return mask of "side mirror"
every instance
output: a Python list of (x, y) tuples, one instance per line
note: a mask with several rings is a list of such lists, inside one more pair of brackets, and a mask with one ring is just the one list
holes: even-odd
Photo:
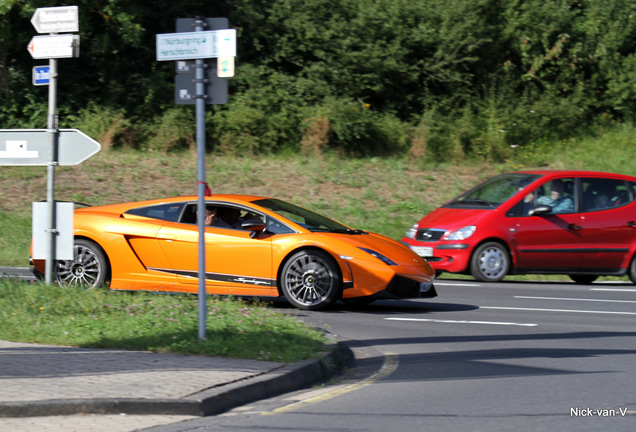
[(250, 231), (250, 237), (255, 238), (266, 229), (266, 224), (259, 218), (253, 218), (247, 220), (242, 223), (241, 227), (246, 230)]
[(538, 216), (550, 213), (552, 212), (552, 207), (549, 205), (541, 205), (536, 207), (529, 211), (528, 215), (531, 216)]

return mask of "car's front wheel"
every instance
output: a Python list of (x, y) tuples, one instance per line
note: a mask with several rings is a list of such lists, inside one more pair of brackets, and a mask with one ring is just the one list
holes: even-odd
[(283, 294), (290, 303), (299, 309), (310, 310), (317, 310), (325, 308), (335, 302), (340, 296), (342, 283), (339, 268), (332, 258), (327, 254), (321, 251), (314, 250), (312, 251), (300, 251), (294, 254), (285, 264), (281, 273), (281, 287)]
[(502, 280), (509, 270), (510, 264), (509, 256), (507, 250), (501, 243), (495, 242), (488, 242), (479, 246), (472, 255), (470, 269), (471, 274), (477, 281), (492, 282), (496, 282)]
[(61, 260), (57, 262), (56, 270), (58, 283), (63, 286), (74, 286), (99, 287), (105, 284), (107, 280), (109, 272), (109, 262), (103, 250), (95, 243), (89, 240), (81, 239), (77, 239), (74, 243), (74, 260)]

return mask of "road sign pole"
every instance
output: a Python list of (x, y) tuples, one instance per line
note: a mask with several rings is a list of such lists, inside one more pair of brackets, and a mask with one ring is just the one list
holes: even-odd
[(55, 176), (55, 165), (57, 164), (58, 152), (58, 127), (56, 114), (57, 80), (57, 60), (53, 58), (49, 60), (50, 66), (49, 93), (49, 100), (47, 126), (47, 131), (49, 136), (50, 152), (49, 162), (47, 168), (47, 180), (48, 230), (50, 242), (48, 251), (48, 255), (45, 262), (45, 284), (53, 284), (56, 264), (56, 211), (54, 190)]
[[(204, 79), (205, 75), (204, 71), (205, 63), (203, 59), (200, 58), (195, 60), (196, 103), (195, 101), (197, 163), (198, 222), (199, 234), (199, 256), (198, 277), (199, 283), (198, 287), (199, 307), (199, 338), (203, 340), (206, 336), (207, 301), (206, 296), (206, 274), (205, 245), (205, 217), (206, 207), (205, 203), (206, 185), (206, 178), (205, 155), (206, 150), (205, 129), (205, 88)], [(195, 32), (203, 31), (205, 21), (201, 18), (197, 17), (195, 20)]]

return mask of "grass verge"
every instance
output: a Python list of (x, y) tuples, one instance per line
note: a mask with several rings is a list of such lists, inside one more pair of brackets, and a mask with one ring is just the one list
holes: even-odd
[(198, 297), (188, 295), (165, 295), (76, 288), (65, 288), (0, 280), (0, 340), (93, 348), (113, 348), (171, 353), (229, 357), (290, 363), (315, 356), (325, 348), (326, 338), (321, 331), (311, 328), (291, 315), (275, 312), (264, 303), (242, 301), (228, 297), (209, 296), (207, 300), (207, 339), (201, 340), (198, 336)]

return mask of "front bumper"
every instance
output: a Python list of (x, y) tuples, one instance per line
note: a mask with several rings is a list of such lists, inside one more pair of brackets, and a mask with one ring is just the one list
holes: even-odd
[(472, 251), (471, 245), (466, 243), (430, 242), (422, 242), (405, 238), (401, 242), (420, 256), (426, 259), (431, 266), (437, 271), (441, 271), (453, 273), (461, 273), (468, 270)]

